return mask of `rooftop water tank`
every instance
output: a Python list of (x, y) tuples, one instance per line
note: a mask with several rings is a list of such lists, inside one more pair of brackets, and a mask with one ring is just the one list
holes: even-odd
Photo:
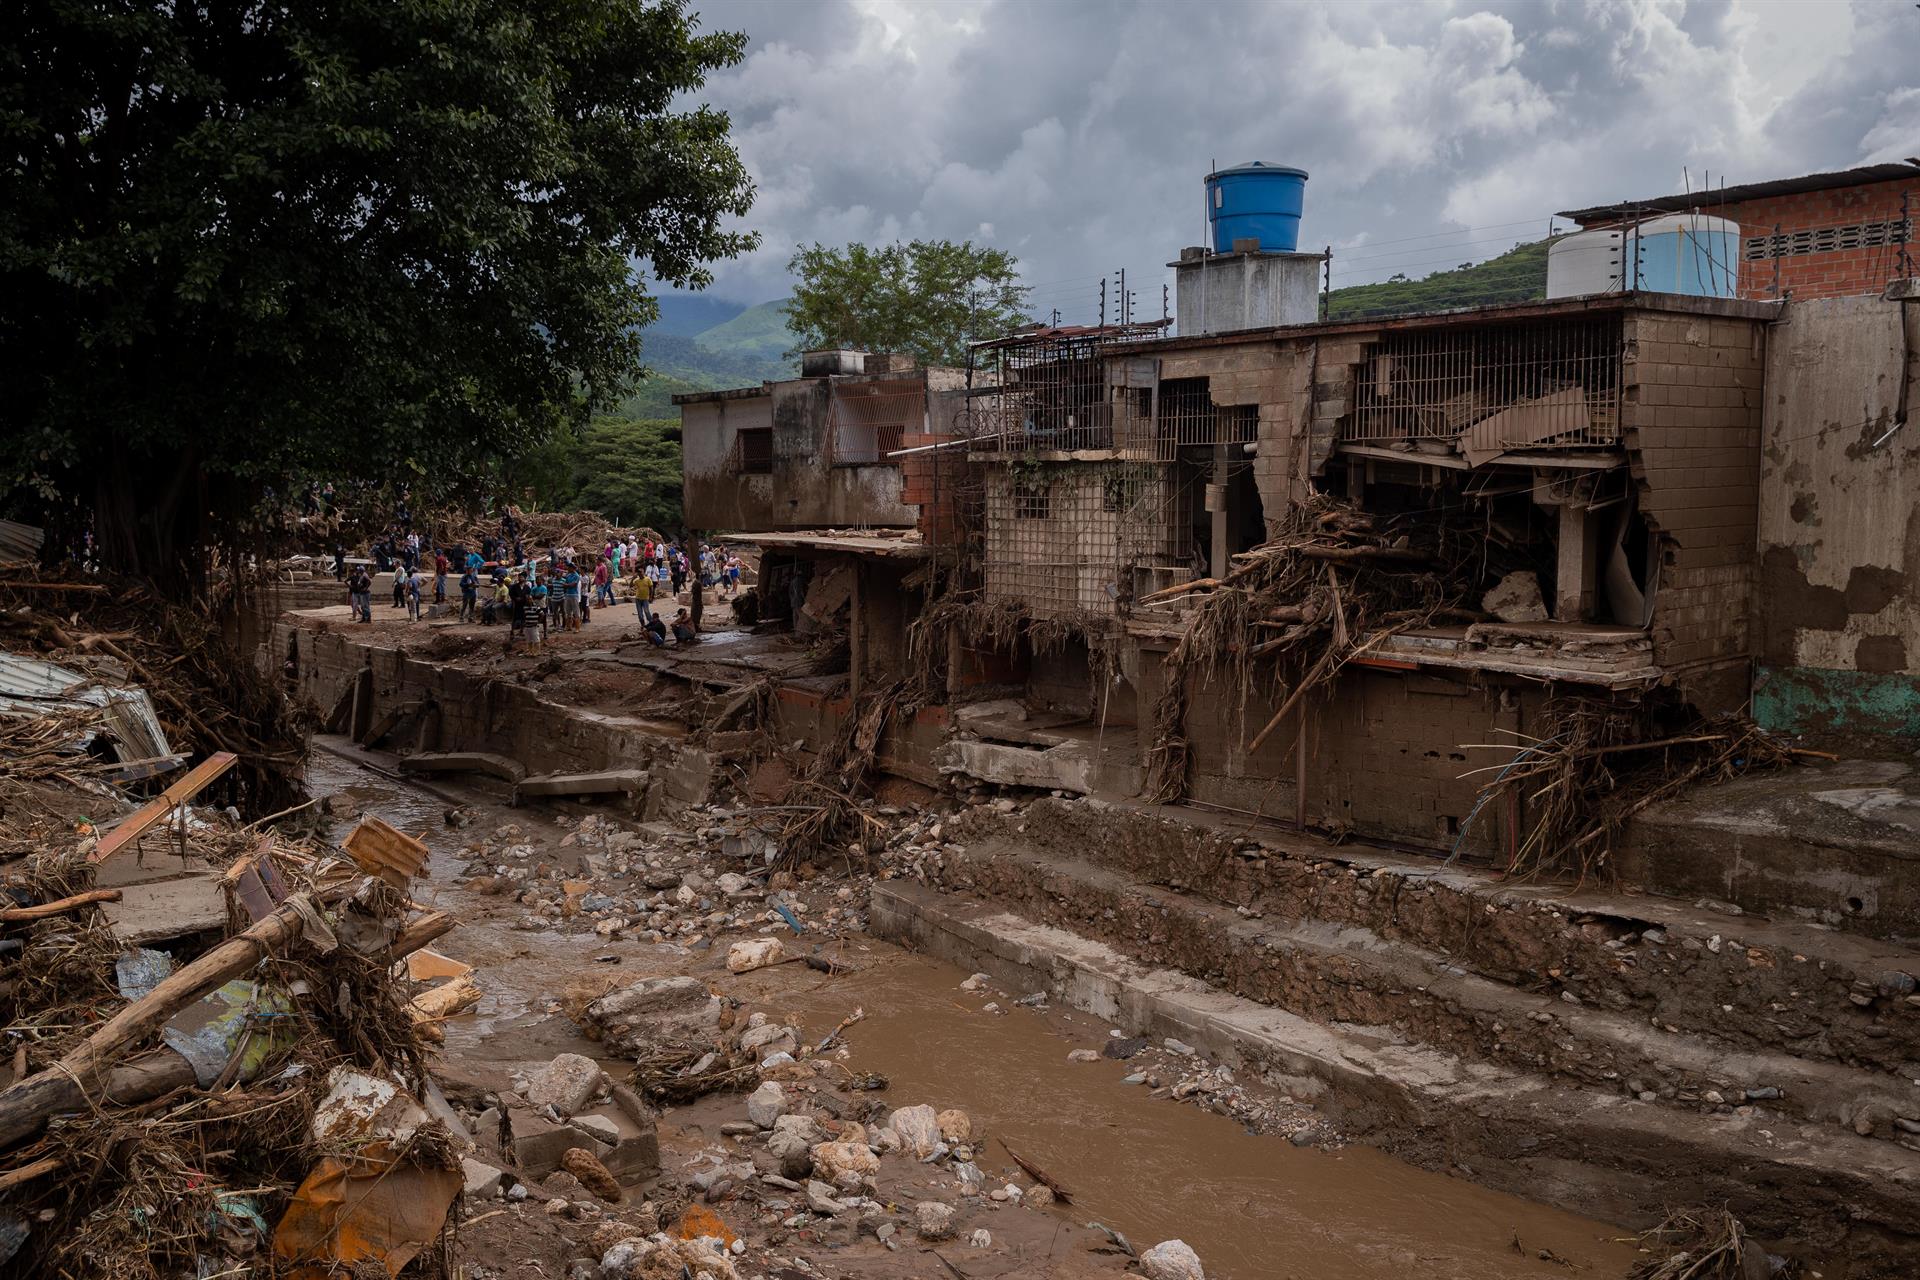
[(1255, 239), (1263, 252), (1295, 252), (1307, 173), (1297, 168), (1257, 161), (1210, 173), (1205, 180), (1208, 215), (1213, 249), (1216, 253), (1230, 253), (1236, 240)]
[(1556, 240), (1548, 250), (1547, 298), (1556, 298), (1634, 289), (1709, 297), (1737, 297), (1742, 231), (1734, 221), (1696, 214), (1678, 214), (1649, 219), (1637, 225), (1583, 231)]

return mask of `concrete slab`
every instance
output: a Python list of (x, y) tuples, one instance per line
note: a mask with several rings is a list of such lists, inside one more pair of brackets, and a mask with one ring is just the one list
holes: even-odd
[(209, 871), (125, 886), (121, 901), (103, 904), (103, 911), (118, 940), (126, 946), (145, 945), (207, 931), (224, 929), (227, 922), (226, 898), (219, 878)]
[(1619, 877), (1658, 893), (1729, 901), (1747, 911), (1778, 913), (1881, 938), (1912, 940), (1920, 936), (1920, 771), (1903, 762), (1851, 760), (1759, 773), (1694, 790), (1638, 814), (1614, 852)]
[(1042, 750), (991, 742), (962, 740), (948, 743), (937, 756), (938, 768), (944, 774), (963, 774), (993, 784), (1089, 794), (1093, 789), (1092, 762), (1079, 743), (1065, 743)]
[(398, 766), (401, 773), (443, 773), (474, 772), (486, 774), (506, 781), (518, 783), (527, 777), (526, 767), (521, 762), (500, 754), (475, 751), (464, 751), (419, 753), (401, 758)]
[(599, 772), (537, 775), (528, 777), (515, 784), (513, 802), (517, 804), (529, 797), (540, 797), (643, 793), (651, 781), (651, 776), (646, 770), (612, 770)]

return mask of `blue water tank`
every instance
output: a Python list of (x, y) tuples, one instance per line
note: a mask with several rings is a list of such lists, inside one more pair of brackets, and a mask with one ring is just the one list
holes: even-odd
[(1256, 239), (1264, 252), (1292, 252), (1296, 250), (1307, 172), (1297, 168), (1257, 161), (1210, 173), (1206, 179), (1206, 200), (1215, 253), (1231, 253), (1235, 239)]

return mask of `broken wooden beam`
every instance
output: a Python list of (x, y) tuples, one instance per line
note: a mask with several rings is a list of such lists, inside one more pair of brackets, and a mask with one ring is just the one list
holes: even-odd
[(0, 923), (19, 923), (37, 920), (61, 914), (92, 904), (118, 901), (123, 897), (121, 889), (95, 889), (37, 905), (0, 910)]
[(222, 751), (213, 754), (101, 838), (88, 858), (88, 862), (97, 863), (106, 860), (222, 776), (237, 763), (238, 758), (234, 753)]
[(1144, 604), (1175, 597), (1198, 590), (1212, 588), (1221, 585), (1221, 579), (1208, 577), (1194, 580), (1154, 591), (1138, 598), (1135, 604)]
[(427, 845), (373, 816), (365, 816), (341, 844), (361, 870), (378, 877), (396, 888), (404, 888), (408, 881), (419, 873), (429, 854)]

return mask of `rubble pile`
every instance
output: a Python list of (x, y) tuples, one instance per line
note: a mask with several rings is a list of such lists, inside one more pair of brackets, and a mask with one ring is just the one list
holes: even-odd
[[(173, 805), (146, 850), (114, 836), (146, 812), (92, 779), (55, 778), (8, 794), (12, 837), (0, 851), (6, 908), (0, 915), (0, 1000), (5, 1001), (7, 1085), (0, 1093), (0, 1259), (13, 1273), (138, 1278), (248, 1273), (280, 1266), (378, 1264), (392, 1270), (445, 1249), (444, 1222), (460, 1186), (457, 1131), (435, 1107), (418, 1004), (405, 962), (454, 925), (446, 915), (414, 912), (404, 888), (426, 853), (419, 843), (371, 819), (336, 847), (245, 828), (221, 812)], [(163, 909), (204, 888), (225, 901), (225, 920)], [(100, 821), (70, 816), (81, 803)]]

